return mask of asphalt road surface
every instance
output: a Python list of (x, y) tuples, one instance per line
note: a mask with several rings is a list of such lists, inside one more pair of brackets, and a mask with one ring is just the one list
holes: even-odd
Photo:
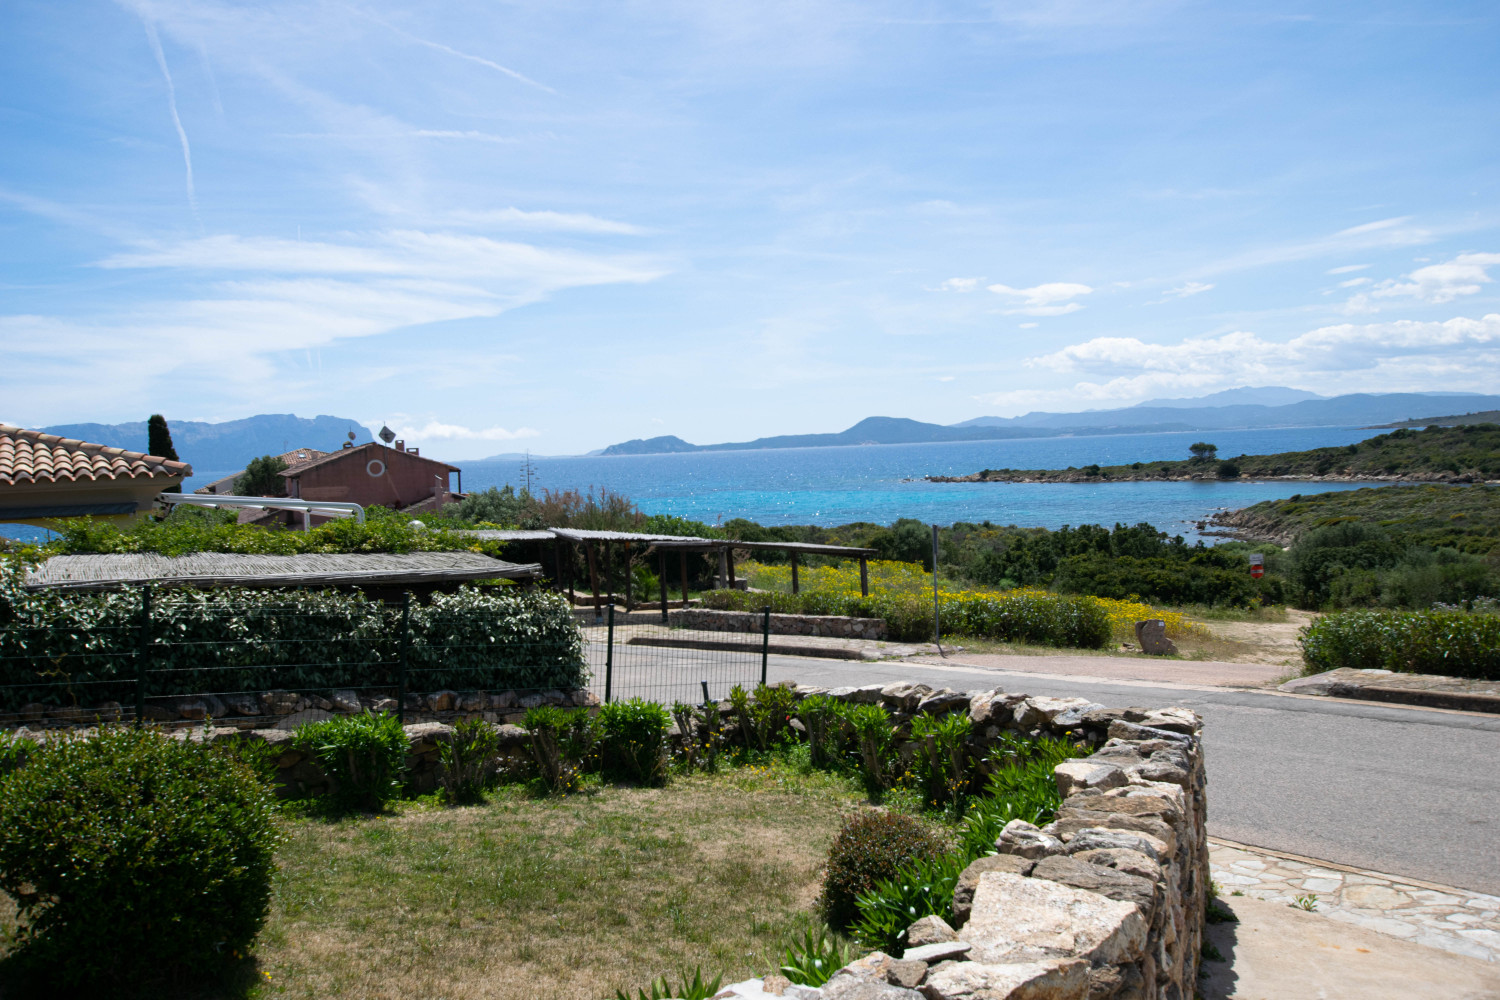
[[(1209, 788), (1209, 830), (1212, 835), (1254, 846), (1500, 895), (1500, 717), (1237, 690), (1033, 674), (952, 664), (842, 661), (772, 655), (767, 677), (829, 687), (909, 680), (961, 690), (994, 688), (1051, 696), (1082, 696), (1112, 707), (1181, 705), (1204, 716)], [(625, 684), (616, 696), (631, 696)]]

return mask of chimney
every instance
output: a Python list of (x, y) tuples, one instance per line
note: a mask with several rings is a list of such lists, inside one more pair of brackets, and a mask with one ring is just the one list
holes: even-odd
[(411, 448), (407, 449), (407, 453), (414, 456), (419, 456), (419, 450), (416, 446)]
[(396, 451), (400, 452), (404, 452), (405, 450), (404, 440), (397, 439), (394, 443), (394, 447)]
[(347, 441), (342, 444), (343, 449), (352, 449), (352, 442)]

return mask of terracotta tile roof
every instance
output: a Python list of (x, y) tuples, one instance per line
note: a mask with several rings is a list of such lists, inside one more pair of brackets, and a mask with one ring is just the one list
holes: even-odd
[(192, 474), (191, 466), (182, 462), (25, 429), (0, 423), (0, 485), (16, 485), (26, 483), (94, 481), (122, 479), (186, 477)]

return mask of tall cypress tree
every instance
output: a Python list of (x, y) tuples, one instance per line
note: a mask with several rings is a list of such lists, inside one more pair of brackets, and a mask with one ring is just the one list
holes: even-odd
[[(180, 460), (173, 444), (169, 427), (164, 416), (160, 414), (153, 414), (148, 421), (148, 454), (176, 461)], [(167, 488), (166, 492), (180, 492), (180, 486)]]

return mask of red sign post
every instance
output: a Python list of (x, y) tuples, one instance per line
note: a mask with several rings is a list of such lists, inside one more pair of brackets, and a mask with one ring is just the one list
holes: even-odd
[(1262, 577), (1264, 573), (1264, 559), (1262, 553), (1251, 553), (1248, 558), (1249, 560), (1250, 574), (1253, 578), (1258, 579)]

